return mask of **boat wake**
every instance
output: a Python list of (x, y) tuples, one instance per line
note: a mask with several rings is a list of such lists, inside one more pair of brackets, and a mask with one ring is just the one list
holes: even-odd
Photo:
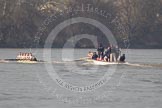
[(0, 63), (8, 63), (9, 61), (4, 60), (0, 60)]
[(128, 63), (127, 61), (126, 65), (130, 66), (139, 67), (146, 67), (150, 68), (153, 67), (151, 68), (155, 67), (162, 68), (162, 64), (140, 64)]
[(43, 63), (45, 62), (41, 61), (21, 61), (14, 59), (0, 59), (0, 63), (17, 63), (30, 64)]
[(143, 64), (135, 64), (127, 62), (126, 65), (130, 66), (139, 67), (151, 67)]
[[(155, 67), (162, 68), (162, 64), (147, 64), (133, 63), (126, 62), (124, 63), (97, 63), (99, 62), (95, 63), (91, 61), (87, 61), (85, 62), (81, 62), (83, 66), (94, 65), (124, 65), (136, 67), (146, 67), (150, 68), (153, 67), (151, 68)], [(69, 63), (67, 64), (72, 63), (77, 63), (75, 62), (80, 63), (78, 62), (83, 61), (85, 60), (78, 59), (74, 60), (70, 59), (65, 59), (62, 61), (52, 61), (50, 62), (46, 61), (42, 61), (40, 60), (34, 63), (35, 64), (43, 63), (46, 64), (46, 63), (49, 64), (47, 63), (58, 64), (64, 64)], [(22, 63), (20, 62), (15, 61), (17, 60), (12, 59), (0, 59), (0, 63)], [(30, 62), (21, 62), (27, 64), (29, 63), (30, 64), (33, 62), (28, 61)]]
[(162, 64), (147, 64), (135, 63), (131, 63), (127, 62), (123, 63), (118, 62), (120, 63), (116, 62), (117, 63), (113, 62), (111, 63), (107, 62), (103, 62), (99, 61), (90, 60), (86, 62), (82, 65), (123, 65), (135, 67), (146, 67), (150, 68), (153, 67), (151, 68), (155, 67), (162, 68)]

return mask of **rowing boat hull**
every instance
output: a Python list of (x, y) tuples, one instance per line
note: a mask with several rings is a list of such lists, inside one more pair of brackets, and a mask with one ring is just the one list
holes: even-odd
[(85, 59), (85, 61), (90, 62), (96, 65), (114, 65), (121, 64), (125, 64), (125, 62), (111, 62), (99, 61), (91, 59)]
[(93, 63), (96, 65), (113, 65), (122, 64), (124, 63), (115, 62), (111, 62), (99, 61), (93, 60)]
[(21, 63), (33, 64), (38, 63), (37, 61), (23, 61), (19, 60), (16, 62)]

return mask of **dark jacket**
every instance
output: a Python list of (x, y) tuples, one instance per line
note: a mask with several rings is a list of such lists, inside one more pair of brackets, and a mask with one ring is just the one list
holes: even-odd
[(108, 57), (111, 53), (111, 47), (109, 50), (108, 48), (105, 52), (105, 56), (107, 56)]
[(97, 54), (93, 54), (92, 59), (97, 60), (98, 56)]
[(120, 58), (120, 62), (124, 62), (125, 60), (125, 54), (123, 54)]

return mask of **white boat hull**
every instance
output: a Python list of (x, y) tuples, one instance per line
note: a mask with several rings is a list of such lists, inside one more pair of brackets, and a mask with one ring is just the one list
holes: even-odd
[(25, 63), (32, 64), (39, 63), (36, 61), (31, 61), (25, 60), (27, 61), (23, 60), (19, 60), (16, 62), (21, 63)]
[(125, 64), (125, 62), (110, 62), (100, 61), (89, 59), (85, 59), (85, 61), (92, 63), (96, 65), (112, 65)]
[(99, 61), (93, 60), (93, 63), (96, 65), (113, 65), (117, 64), (115, 65), (119, 64), (123, 64), (124, 63), (112, 62)]

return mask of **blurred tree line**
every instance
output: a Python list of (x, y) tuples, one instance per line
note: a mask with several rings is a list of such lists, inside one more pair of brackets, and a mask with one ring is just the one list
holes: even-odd
[[(42, 24), (45, 19), (54, 14), (58, 14), (69, 7), (77, 8), (78, 5), (85, 4), (90, 4), (100, 9), (105, 10), (110, 13), (111, 17), (107, 19), (102, 18), (98, 15), (83, 13), (77, 13), (81, 16), (89, 17), (90, 16), (106, 25), (112, 32), (115, 36), (120, 46), (125, 47), (129, 46), (131, 48), (162, 48), (162, 0), (0, 0), (0, 47), (5, 48), (9, 47), (14, 48), (21, 47), (19, 48), (34, 47), (33, 43), (36, 34), (39, 28)], [(93, 34), (97, 35), (100, 42), (106, 43), (104, 36), (98, 29), (89, 25), (79, 24), (75, 24), (65, 28), (58, 36), (53, 44), (53, 47), (61, 47), (65, 44), (66, 40), (72, 36), (79, 34), (86, 33)], [(53, 24), (45, 34), (41, 36), (38, 47), (43, 47), (45, 41), (48, 35), (54, 26), (56, 26), (58, 22), (54, 22)], [(75, 47), (93, 47), (91, 42), (83, 38)], [(68, 13), (70, 14), (66, 14), (59, 18), (61, 22), (65, 20), (65, 19), (70, 18), (72, 13)]]

